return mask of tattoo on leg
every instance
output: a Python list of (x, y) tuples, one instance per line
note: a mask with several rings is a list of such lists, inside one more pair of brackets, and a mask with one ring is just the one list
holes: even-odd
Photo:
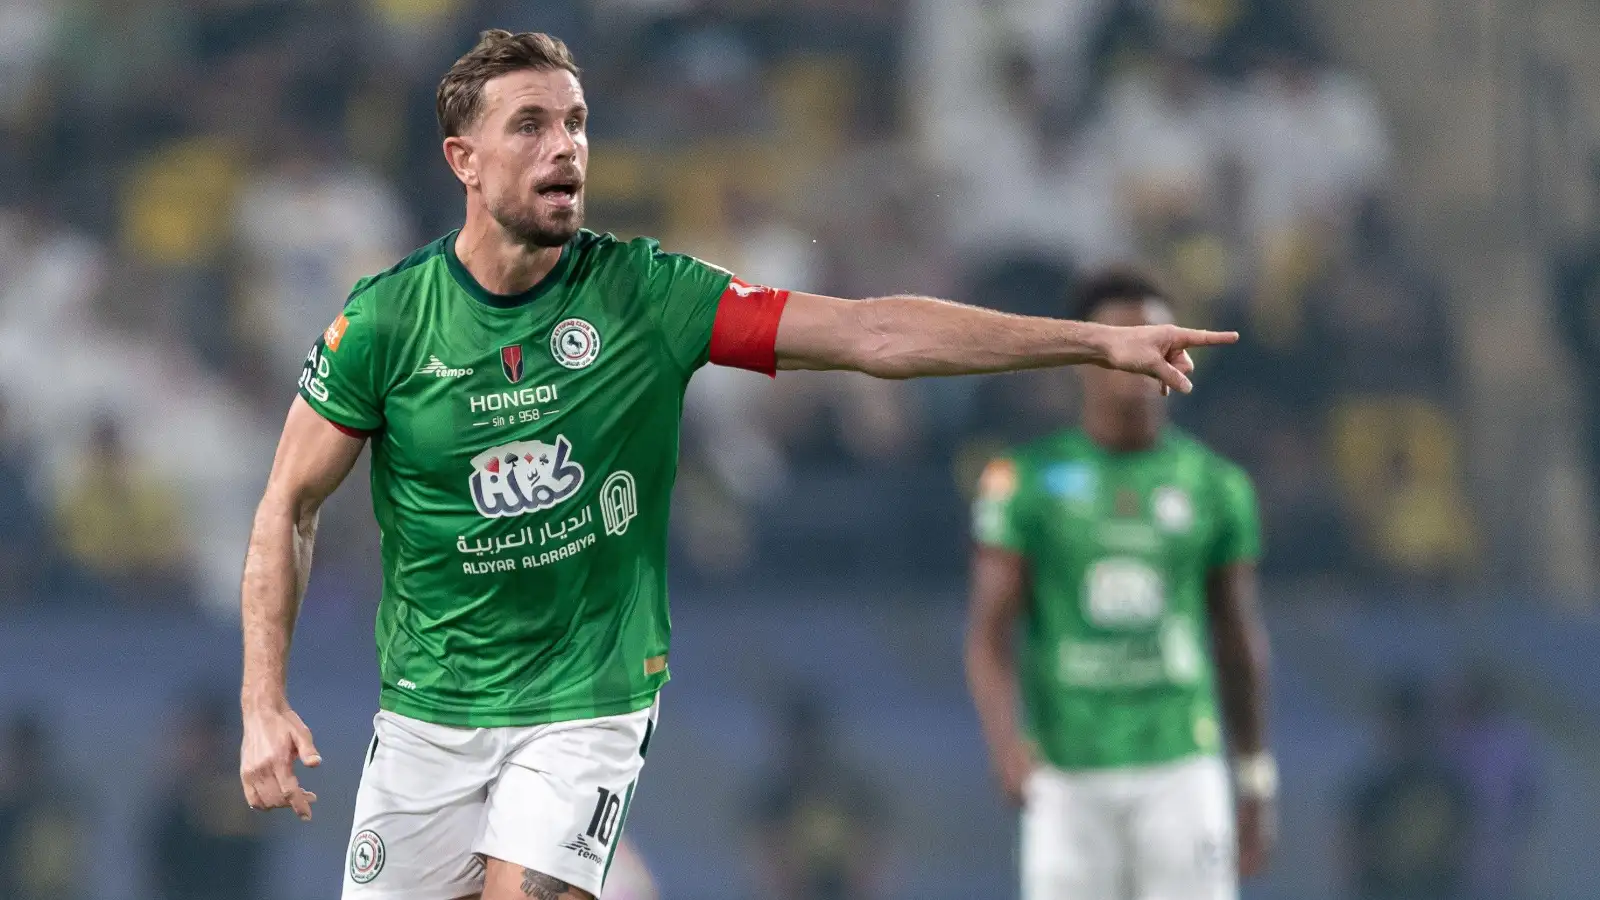
[(521, 888), (524, 895), (535, 900), (593, 900), (592, 896), (586, 892), (573, 887), (561, 880), (525, 867)]

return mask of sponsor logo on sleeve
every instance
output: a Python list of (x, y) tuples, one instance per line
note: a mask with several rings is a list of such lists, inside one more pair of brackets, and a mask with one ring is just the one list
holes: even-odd
[(980, 499), (988, 501), (1003, 501), (1009, 499), (1016, 491), (1018, 484), (1018, 476), (1015, 463), (1008, 459), (998, 459), (991, 462), (984, 470), (979, 480), (978, 494)]
[(325, 381), (331, 370), (322, 348), (325, 340), (313, 345), (306, 357), (298, 384), (314, 399), (320, 402), (327, 402), (330, 396)]
[(347, 317), (341, 313), (324, 332), (324, 341), (328, 352), (336, 352), (339, 348), (349, 323)]
[(601, 343), (599, 332), (592, 324), (582, 318), (569, 318), (557, 324), (551, 334), (550, 347), (554, 360), (564, 367), (573, 370), (585, 368), (592, 364), (600, 353)]

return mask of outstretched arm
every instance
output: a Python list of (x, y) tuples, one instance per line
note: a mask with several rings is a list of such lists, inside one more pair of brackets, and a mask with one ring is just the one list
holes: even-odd
[(1187, 374), (1194, 369), (1187, 348), (1236, 342), (1237, 333), (1203, 331), (1167, 325), (1122, 328), (1100, 324), (1014, 315), (925, 297), (901, 296), (851, 300), (794, 292), (790, 294), (776, 333), (777, 364), (779, 369), (854, 370), (885, 378), (978, 374), (1081, 364), (1092, 364), (1156, 377), (1165, 387), (1185, 392), (1192, 388)]
[(287, 703), (286, 668), (293, 629), (309, 576), (319, 507), (351, 470), (365, 441), (341, 431), (311, 408), (303, 398), (296, 397), (288, 414), (267, 486), (255, 517), (242, 583), (243, 673), (241, 696), (244, 730), (241, 754), (241, 781), (247, 801), (256, 809), (291, 806), (302, 819), (309, 819), (315, 795), (301, 788), (293, 771), (294, 759), (315, 767), (320, 762), (308, 729)]

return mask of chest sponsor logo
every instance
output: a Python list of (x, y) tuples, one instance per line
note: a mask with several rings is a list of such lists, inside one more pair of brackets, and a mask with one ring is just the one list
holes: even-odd
[(510, 383), (519, 383), (524, 373), (524, 359), (522, 346), (518, 344), (501, 347), (501, 359), (503, 373)]
[(429, 375), (441, 378), (457, 378), (473, 374), (473, 368), (450, 367), (435, 355), (430, 355), (427, 362), (420, 367), (417, 372), (418, 375)]
[[(600, 489), (598, 503), (563, 508), (558, 518), (545, 517), (541, 525), (535, 522), (507, 532), (505, 525), (488, 525), (484, 530), (494, 532), (469, 539), (466, 534), (456, 536), (456, 551), (472, 558), (461, 563), (465, 574), (480, 575), (538, 569), (574, 557), (598, 544), (603, 537), (595, 523), (603, 524), (604, 536), (622, 536), (639, 513), (637, 487), (633, 474), (619, 469), (606, 478)], [(522, 513), (537, 510), (540, 502), (560, 503), (563, 495), (570, 496), (582, 482), (582, 469), (574, 463), (551, 461), (550, 468), (558, 471), (570, 464), (578, 476), (567, 483), (546, 479), (553, 492), (540, 494), (541, 481), (530, 488), (513, 479), (508, 488), (500, 478), (508, 468), (538, 465), (538, 456), (530, 463), (526, 458), (537, 445), (554, 453), (571, 447), (562, 437), (554, 446), (528, 442), (484, 452), (497, 454), (483, 463), (483, 469), (496, 468), (500, 471), (474, 476), (474, 499), (481, 514), (494, 518), (520, 514), (505, 510), (520, 505)], [(480, 497), (483, 491), (505, 491), (490, 498)], [(513, 464), (504, 459), (515, 451), (521, 454)], [(494, 504), (494, 510), (485, 511), (486, 500)], [(509, 555), (525, 548), (525, 555)], [(595, 504), (600, 508), (598, 518), (593, 511)]]
[(1170, 685), (1194, 685), (1204, 677), (1206, 659), (1197, 640), (1198, 631), (1186, 616), (1174, 615), (1146, 633), (1095, 637), (1079, 636), (1062, 638), (1057, 647), (1057, 677), (1065, 686), (1095, 689), (1123, 689)]
[(582, 318), (569, 318), (557, 324), (551, 333), (550, 348), (555, 361), (566, 368), (575, 370), (585, 368), (592, 364), (600, 353), (601, 343), (599, 332), (592, 324)]
[(527, 386), (513, 391), (503, 391), (469, 397), (469, 408), (474, 413), (541, 406), (559, 400), (559, 391), (555, 385)]
[(475, 507), (481, 515), (491, 518), (516, 516), (551, 508), (573, 496), (584, 483), (584, 468), (571, 458), (572, 444), (563, 436), (558, 436), (554, 445), (535, 440), (512, 442), (485, 450), (473, 458), (469, 487)]
[(1098, 627), (1112, 629), (1145, 627), (1158, 620), (1166, 611), (1166, 595), (1164, 582), (1160, 574), (1143, 561), (1134, 558), (1115, 557), (1098, 560), (1086, 572), (1083, 596), (1083, 610), (1087, 620)]
[(1186, 532), (1192, 527), (1194, 518), (1193, 506), (1189, 493), (1181, 488), (1167, 486), (1156, 489), (1153, 496), (1153, 510), (1157, 525), (1170, 532)]

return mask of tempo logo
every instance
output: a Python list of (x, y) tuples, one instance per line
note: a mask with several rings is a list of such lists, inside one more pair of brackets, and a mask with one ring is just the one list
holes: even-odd
[(432, 375), (442, 378), (456, 378), (473, 374), (473, 369), (469, 367), (462, 368), (448, 366), (437, 356), (430, 355), (428, 361), (418, 370), (417, 375)]

